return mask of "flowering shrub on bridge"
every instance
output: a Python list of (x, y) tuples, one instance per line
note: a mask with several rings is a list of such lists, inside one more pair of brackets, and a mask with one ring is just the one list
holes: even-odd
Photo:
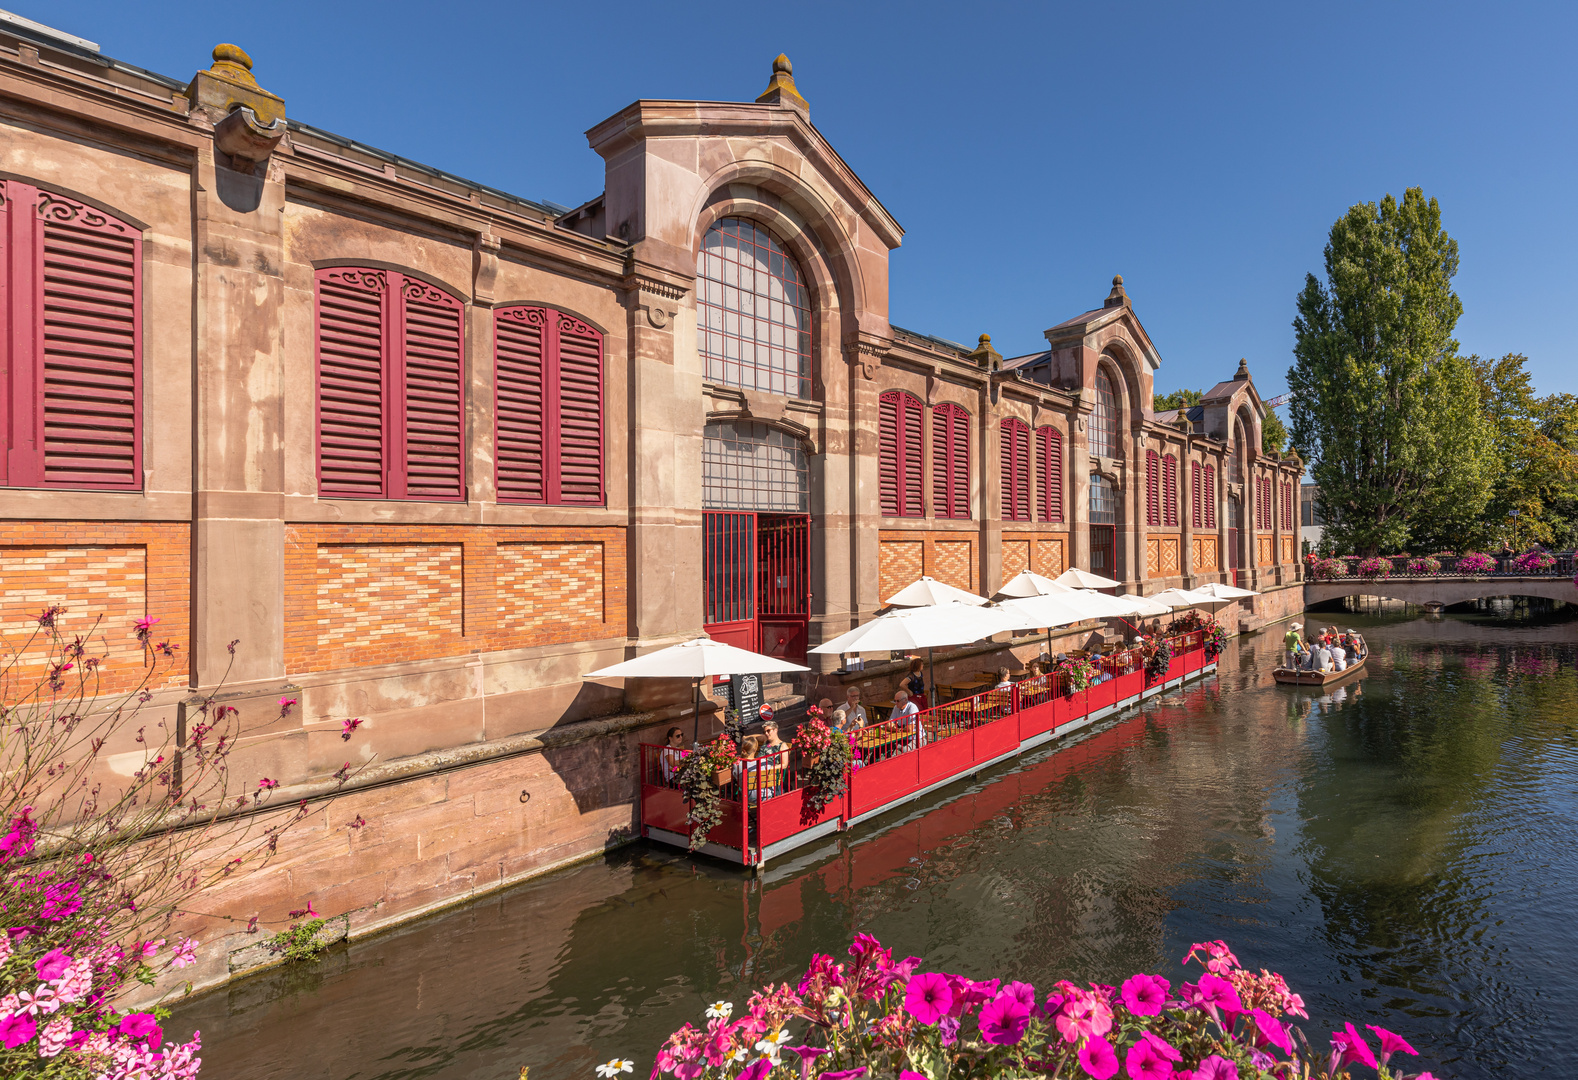
[(1546, 552), (1536, 551), (1530, 551), (1514, 559), (1511, 564), (1511, 568), (1515, 571), (1522, 574), (1537, 574), (1547, 572), (1555, 566), (1556, 562), (1555, 558)]
[(1354, 569), (1357, 575), (1366, 579), (1373, 580), (1388, 576), (1392, 569), (1392, 560), (1382, 557), (1372, 557), (1361, 560)]
[(1407, 574), (1414, 576), (1430, 576), (1439, 574), (1442, 567), (1440, 560), (1432, 556), (1424, 556), (1410, 559), (1406, 566)]
[(1496, 560), (1487, 554), (1475, 552), (1467, 552), (1458, 559), (1456, 569), (1458, 573), (1473, 575), (1494, 573), (1496, 569)]
[[(1371, 1024), (1368, 1037), (1351, 1023), (1331, 1035), (1329, 1051), (1317, 1051), (1287, 1017), (1308, 1018), (1302, 1001), (1278, 974), (1245, 970), (1223, 941), (1195, 944), (1183, 961), (1204, 965), (1198, 979), (1175, 987), (1164, 977), (1137, 973), (1117, 987), (1061, 981), (1045, 995), (1024, 981), (978, 980), (940, 972), (923, 972), (916, 956), (897, 961), (873, 936), (857, 934), (845, 962), (817, 954), (797, 987), (768, 985), (753, 993), (739, 1019), (731, 1002), (719, 1001), (707, 1009), (703, 1029), (687, 1023), (661, 1046), (651, 1076), (688, 1080), (943, 1080), (947, 1078), (1110, 1078), (1122, 1073), (1133, 1080), (1268, 1080), (1275, 1077), (1341, 1080), (1355, 1063), (1378, 1070), (1383, 1080), (1402, 1080), (1404, 1073), (1391, 1067), (1396, 1054), (1417, 1054), (1403, 1037)], [(603, 1077), (629, 1070), (630, 1063), (616, 1060), (598, 1068)]]
[[(93, 651), (113, 631), (97, 622), (82, 635), (66, 635), (61, 607), (49, 607), (24, 640), (6, 642), (0, 669), (0, 1075), (107, 1080), (190, 1080), (201, 1065), (199, 1034), (183, 1045), (163, 1042), (163, 1006), (128, 1012), (116, 1007), (126, 992), (196, 963), (197, 940), (179, 931), (182, 909), (201, 890), (270, 859), (283, 832), (309, 814), (306, 803), (268, 813), (265, 803), (276, 782), (265, 778), (250, 794), (231, 791), (231, 750), (245, 734), (236, 707), (219, 704), (212, 693), (194, 705), (179, 733), (145, 710), (156, 686), (176, 676), (177, 644), (155, 640), (153, 617), (121, 630), (142, 642), (145, 666), (139, 686), (111, 699), (99, 693), (103, 658)], [(297, 701), (286, 697), (265, 724), (287, 715)], [(342, 786), (352, 772), (349, 764), (336, 775)]]
[(1308, 561), (1308, 576), (1315, 580), (1330, 580), (1348, 575), (1348, 568), (1346, 559), (1338, 557), (1328, 558), (1322, 558), (1311, 555)]

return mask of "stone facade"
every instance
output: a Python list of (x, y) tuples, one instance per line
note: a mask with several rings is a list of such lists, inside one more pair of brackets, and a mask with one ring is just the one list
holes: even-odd
[[(888, 260), (903, 231), (817, 130), (782, 57), (767, 93), (751, 104), (640, 100), (587, 132), (606, 164), (605, 191), (575, 210), (521, 200), (292, 121), (232, 45), (186, 83), (112, 63), (51, 36), (0, 21), (0, 182), (53, 193), (88, 214), (109, 214), (140, 235), (140, 483), (120, 490), (10, 486), (0, 516), (1, 625), (9, 640), (46, 603), (64, 603), (70, 616), (104, 613), (111, 655), (132, 650), (130, 619), (159, 617), (159, 636), (188, 643), (179, 686), (159, 688), (152, 715), (171, 720), (181, 699), (220, 683), (251, 725), (232, 766), (239, 777), (273, 776), (292, 794), (314, 799), (343, 760), (339, 720), (364, 720), (351, 752), (373, 765), (353, 791), (285, 843), (273, 870), (224, 891), (209, 909), (271, 923), (306, 900), (362, 933), (616, 843), (631, 827), (633, 746), (691, 707), (688, 682), (585, 682), (584, 672), (700, 634), (707, 623), (702, 452), (709, 424), (750, 423), (787, 435), (807, 460), (809, 643), (849, 630), (919, 572), (989, 595), (1016, 571), (1091, 567), (1090, 477), (1105, 476), (1117, 492), (1112, 571), (1130, 592), (1227, 579), (1230, 549), (1242, 584), (1266, 591), (1294, 585), (1299, 574), (1292, 522), (1231, 526), (1230, 499), (1248, 507), (1258, 482), (1297, 484), (1301, 465), (1259, 453), (1262, 404), (1244, 367), (1185, 419), (1151, 412), (1152, 378), (1160, 360), (1119, 281), (1104, 305), (1048, 329), (1046, 351), (1004, 361), (984, 335), (975, 350), (889, 325)], [(462, 497), (435, 500), (328, 496), (321, 478), (320, 277), (351, 267), (441, 293), (458, 306), (463, 337)], [(554, 309), (601, 343), (601, 500), (534, 506), (501, 498), (495, 316), (518, 304)], [(697, 260), (712, 225), (737, 218), (769, 230), (803, 277), (810, 313), (808, 394), (778, 394), (713, 377), (698, 339)], [(883, 513), (879, 395), (904, 390), (924, 407), (924, 513), (904, 518)], [(1059, 514), (1004, 521), (1002, 424), (1057, 431), (1062, 464), (1051, 478), (1027, 464), (1029, 483), (1056, 487)], [(968, 414), (968, 514), (945, 519), (934, 505), (932, 421), (945, 402)], [(1174, 457), (1180, 470), (1172, 524), (1148, 527), (1143, 463), (1151, 450)], [(205, 927), (200, 985), (222, 980), (251, 940), (216, 922)], [(1116, 388), (1117, 454), (1090, 453), (1098, 374)], [(1219, 480), (1209, 526), (1195, 523), (1188, 468), (1209, 462)], [(291, 717), (275, 718), (283, 694), (301, 700)]]

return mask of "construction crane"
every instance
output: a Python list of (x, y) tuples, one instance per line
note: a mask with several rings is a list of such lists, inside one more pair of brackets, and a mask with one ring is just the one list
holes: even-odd
[(1269, 409), (1273, 409), (1291, 400), (1293, 395), (1290, 393), (1285, 393), (1263, 401), (1264, 406)]

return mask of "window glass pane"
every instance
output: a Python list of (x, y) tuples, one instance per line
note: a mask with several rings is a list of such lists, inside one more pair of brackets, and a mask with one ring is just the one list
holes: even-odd
[(749, 510), (771, 512), (806, 513), (809, 508), (808, 459), (798, 439), (786, 432), (753, 422), (720, 422), (707, 425), (704, 431), (703, 456), (703, 506), (710, 510)]
[(1111, 525), (1116, 524), (1116, 489), (1102, 474), (1090, 474), (1090, 520), (1091, 524)]
[[(707, 363), (708, 376), (733, 385), (804, 398), (810, 398), (811, 344), (809, 298), (800, 267), (770, 231), (743, 218), (725, 218), (712, 225), (702, 245), (708, 255), (699, 260), (698, 301), (698, 347)], [(711, 360), (724, 357), (741, 362), (724, 366), (720, 377)], [(746, 342), (781, 344), (785, 349), (757, 350)], [(723, 329), (723, 343), (715, 335), (700, 333), (700, 328)]]
[(1116, 396), (1109, 378), (1104, 369), (1099, 369), (1095, 379), (1096, 401), (1091, 420), (1091, 452), (1103, 457), (1114, 458), (1119, 457), (1119, 449)]

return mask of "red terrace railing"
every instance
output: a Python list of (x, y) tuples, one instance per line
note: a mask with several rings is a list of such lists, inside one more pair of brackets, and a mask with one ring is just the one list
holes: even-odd
[[(748, 865), (759, 865), (775, 853), (852, 824), (1017, 753), (1085, 719), (1185, 679), (1213, 663), (1204, 656), (1202, 632), (1171, 638), (1173, 652), (1168, 670), (1162, 678), (1147, 679), (1138, 650), (1103, 659), (1099, 679), (1084, 690), (1072, 691), (1060, 675), (1030, 677), (1007, 689), (993, 689), (930, 708), (908, 717), (888, 718), (849, 733), (855, 754), (844, 793), (813, 815), (807, 796), (803, 764), (792, 750), (777, 751), (735, 765), (720, 785), (723, 819), (710, 830), (704, 852)], [(645, 743), (641, 747), (640, 816), (643, 834), (683, 847), (688, 842), (687, 804), (676, 780), (678, 764), (686, 752)]]

